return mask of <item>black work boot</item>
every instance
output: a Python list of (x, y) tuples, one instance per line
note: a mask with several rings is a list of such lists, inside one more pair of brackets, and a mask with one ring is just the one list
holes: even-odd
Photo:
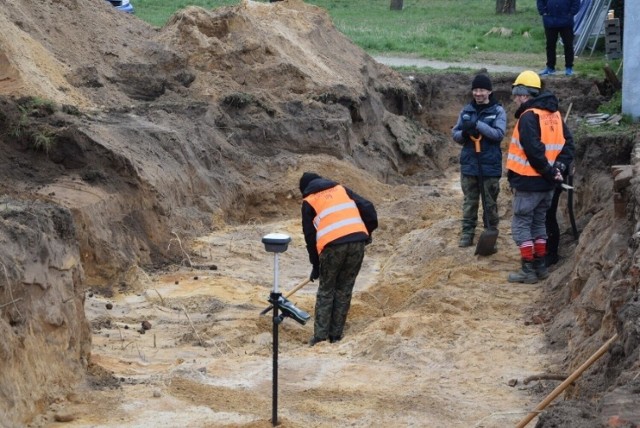
[(546, 257), (545, 255), (546, 266), (548, 267), (550, 266), (558, 263), (560, 258), (558, 254), (556, 253), (547, 253)]
[(309, 341), (309, 346), (311, 346), (311, 347), (320, 342), (326, 341), (328, 339), (324, 338), (319, 338), (315, 336), (312, 336)]
[(459, 247), (463, 248), (465, 247), (469, 247), (473, 245), (473, 235), (467, 234), (463, 234), (460, 239), (459, 243)]
[(533, 265), (534, 261), (529, 261), (522, 259), (521, 262), (521, 270), (517, 272), (513, 273), (509, 273), (508, 278), (508, 282), (516, 283), (520, 283), (533, 284), (538, 282), (538, 277), (536, 273), (535, 269)]
[(533, 262), (533, 266), (537, 277), (539, 279), (544, 279), (548, 278), (549, 274), (548, 267), (547, 269), (545, 258), (543, 257), (535, 257)]

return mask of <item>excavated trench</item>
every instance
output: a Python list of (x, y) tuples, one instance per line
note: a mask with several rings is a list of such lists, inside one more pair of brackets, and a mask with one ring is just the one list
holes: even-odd
[[(71, 419), (70, 426), (155, 426), (160, 416), (171, 426), (185, 420), (194, 426), (269, 426), (271, 318), (258, 316), (272, 285), (272, 261), (261, 245), (260, 237), (274, 230), (290, 234), (295, 240), (281, 262), (283, 288), (288, 290), (307, 276), (308, 267), (298, 219), (297, 179), (302, 171), (311, 169), (330, 177), (344, 177), (345, 183), (376, 202), (382, 222), (357, 283), (345, 340), (337, 345), (304, 346), (313, 329), (288, 320), (281, 326), (282, 420), (285, 426), (341, 424), (368, 426), (384, 423), (441, 425), (445, 420), (453, 426), (502, 426), (516, 422), (536, 401), (536, 397), (557, 385), (548, 379), (532, 384), (512, 383), (538, 372), (568, 370), (567, 351), (577, 339), (582, 343), (572, 361), (578, 361), (592, 350), (599, 331), (613, 328), (613, 315), (606, 310), (570, 309), (570, 305), (592, 283), (590, 270), (600, 255), (592, 246), (607, 247), (608, 213), (613, 209), (611, 165), (629, 165), (634, 145), (634, 136), (615, 134), (577, 137), (575, 212), (582, 239), (577, 243), (570, 231), (566, 209), (560, 211), (563, 260), (546, 283), (537, 287), (506, 284), (505, 275), (518, 264), (509, 234), (510, 196), (505, 182), (502, 186), (500, 252), (489, 258), (475, 258), (456, 246), (460, 197), (454, 146), (439, 155), (451, 162), (440, 175), (421, 184), (387, 184), (348, 163), (325, 155), (277, 157), (286, 166), (269, 180), (285, 184), (268, 191), (220, 194), (220, 201), (228, 200), (230, 209), (215, 211), (210, 234), (188, 237), (169, 230), (165, 216), (136, 223), (130, 214), (121, 224), (137, 236), (150, 238), (149, 224), (157, 224), (167, 237), (167, 248), (137, 240), (138, 254), (149, 248), (149, 261), (165, 266), (158, 272), (141, 258), (113, 283), (76, 286), (74, 293), (82, 301), (92, 333), (91, 352), (87, 353), (87, 339), (73, 339), (88, 362), (87, 382), (75, 394), (43, 411), (34, 425), (57, 419)], [(124, 254), (132, 244), (97, 246), (92, 225), (104, 218), (92, 208), (75, 210), (80, 250), (90, 247), (81, 264), (88, 278), (98, 278), (93, 273), (118, 271), (102, 265), (99, 260), (116, 261), (110, 248)], [(596, 400), (624, 372), (602, 359), (603, 375), (596, 370), (570, 395), (580, 400)], [(67, 155), (50, 154), (68, 169), (73, 165), (92, 165), (88, 172), (99, 170), (86, 154), (91, 152), (85, 132), (69, 132)], [(428, 76), (416, 79), (417, 94), (430, 86), (429, 97), (416, 97), (423, 107), (441, 106), (454, 95)], [(630, 187), (622, 187), (615, 206), (626, 200), (615, 234), (624, 234), (635, 205)], [(312, 314), (315, 288), (312, 284), (296, 294), (295, 304)], [(546, 415), (547, 420), (572, 420), (576, 407), (564, 404)], [(66, 187), (46, 185), (39, 192), (51, 196), (62, 189), (82, 190), (72, 179)], [(110, 173), (86, 174), (88, 182), (114, 183)], [(465, 75), (456, 75), (459, 100), (466, 99)], [(447, 117), (440, 107), (441, 126), (456, 119), (453, 107)], [(628, 361), (633, 349), (619, 352), (618, 360)], [(141, 219), (166, 210), (144, 209)], [(141, 198), (141, 206), (154, 206), (153, 199)], [(72, 153), (82, 153), (82, 162), (75, 161)], [(134, 194), (147, 191), (135, 184)], [(331, 396), (341, 396), (339, 406)], [(613, 259), (602, 270), (618, 263)], [(622, 271), (632, 268), (621, 262)], [(117, 202), (121, 194), (108, 197)]]
[[(472, 73), (399, 74), (374, 61), (333, 29), (325, 12), (293, 0), (272, 5), (255, 3), (213, 11), (188, 7), (159, 30), (106, 8), (25, 0), (2, 8), (2, 50), (0, 114), (1, 264), (4, 281), (0, 281), (0, 398), (1, 426), (47, 426), (64, 421), (69, 427), (271, 426), (271, 318), (259, 315), (272, 284), (273, 260), (259, 241), (264, 234), (280, 230), (294, 239), (280, 263), (282, 286), (287, 291), (306, 278), (310, 270), (300, 231), (298, 179), (308, 169), (342, 182), (376, 203), (381, 220), (357, 283), (345, 337), (340, 343), (305, 346), (313, 327), (286, 320), (280, 327), (280, 414), (282, 426), (514, 426), (559, 381), (547, 378), (524, 385), (523, 379), (542, 373), (569, 373), (617, 332), (620, 339), (575, 384), (562, 400), (538, 418), (538, 426), (585, 427), (637, 422), (638, 350), (637, 185), (634, 179), (637, 127), (621, 131), (583, 127), (577, 122), (610, 97), (603, 84), (578, 77), (548, 79), (577, 135), (576, 214), (580, 240), (572, 238), (564, 208), (561, 213), (563, 259), (546, 282), (533, 286), (507, 284), (505, 274), (519, 264), (509, 232), (510, 194), (505, 181), (501, 189), (499, 253), (485, 259), (457, 247), (461, 199), (456, 147), (448, 135), (461, 106), (468, 101)], [(493, 75), (496, 96), (513, 115), (509, 92), (515, 74)], [(294, 294), (297, 306), (313, 314), (315, 283)], [(17, 55), (15, 45), (32, 55)]]

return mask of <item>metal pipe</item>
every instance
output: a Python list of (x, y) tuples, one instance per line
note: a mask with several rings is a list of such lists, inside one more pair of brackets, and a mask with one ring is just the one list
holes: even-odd
[(280, 298), (282, 294), (275, 292), (271, 292), (270, 301), (274, 302), (273, 307), (273, 359), (272, 382), (272, 426), (278, 426), (278, 417), (277, 413), (278, 401), (278, 346), (279, 341), (278, 332), (278, 327), (281, 319), (278, 313), (279, 309), (277, 304), (275, 304)]

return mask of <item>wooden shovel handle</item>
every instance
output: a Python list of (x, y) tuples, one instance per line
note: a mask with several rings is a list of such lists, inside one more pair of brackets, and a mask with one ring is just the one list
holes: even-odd
[[(283, 297), (287, 298), (302, 288), (312, 280), (309, 278), (307, 278), (288, 292), (283, 295)], [(270, 305), (262, 311), (261, 310), (260, 315), (262, 315), (266, 314), (269, 310), (273, 309), (273, 305)]]
[(480, 153), (481, 149), (480, 142), (482, 137), (480, 136), (479, 136), (476, 138), (472, 136), (470, 136), (470, 139), (474, 142), (475, 148), (476, 153)]
[(589, 367), (598, 359), (603, 355), (617, 338), (618, 337), (617, 333), (603, 345), (584, 363), (550, 393), (538, 406), (516, 425), (516, 428), (523, 428), (533, 419), (554, 399), (572, 383)]
[(284, 294), (284, 297), (287, 298), (292, 295), (296, 292), (302, 288), (312, 280), (309, 278), (307, 278), (288, 292)]

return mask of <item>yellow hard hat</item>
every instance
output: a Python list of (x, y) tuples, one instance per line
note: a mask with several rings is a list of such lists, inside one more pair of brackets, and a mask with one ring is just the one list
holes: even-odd
[(541, 89), (541, 80), (538, 74), (531, 70), (527, 70), (520, 73), (514, 82), (512, 86), (522, 85), (531, 88)]

